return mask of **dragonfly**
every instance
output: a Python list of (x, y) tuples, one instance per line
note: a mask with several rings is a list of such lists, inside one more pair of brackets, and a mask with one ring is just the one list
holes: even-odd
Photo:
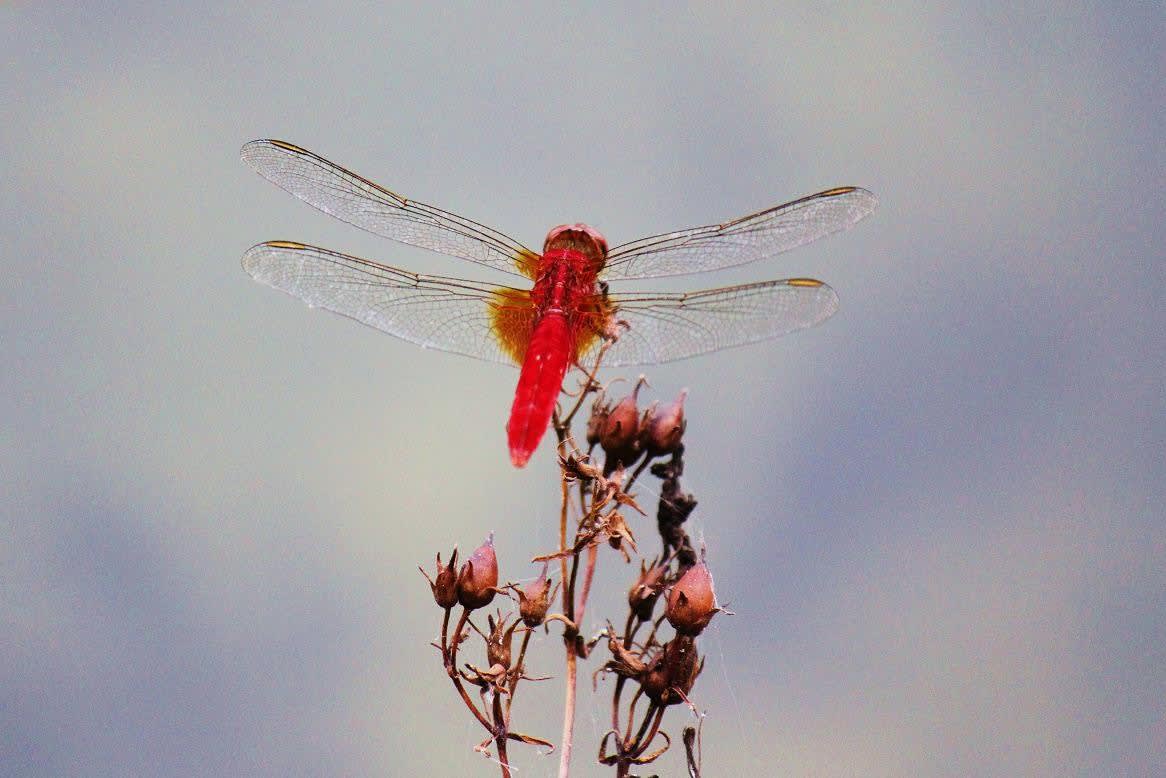
[(810, 278), (788, 278), (686, 292), (611, 291), (608, 282), (666, 277), (727, 268), (765, 259), (850, 227), (873, 212), (878, 201), (870, 191), (854, 186), (835, 187), (726, 222), (645, 237), (610, 248), (601, 232), (585, 224), (565, 224), (549, 230), (540, 253), (479, 222), (398, 194), (297, 145), (267, 138), (246, 143), (241, 159), (263, 177), (317, 209), (374, 234), (464, 260), (524, 279), (521, 287), (416, 273), (336, 251), (287, 240), (266, 241), (246, 251), (242, 267), (257, 281), (420, 346), (521, 367), (506, 429), (512, 465), (524, 467), (547, 430), (568, 368), (586, 363), (607, 347), (602, 363), (610, 367), (657, 364), (768, 339), (820, 324), (838, 309), (837, 295), (826, 283)]

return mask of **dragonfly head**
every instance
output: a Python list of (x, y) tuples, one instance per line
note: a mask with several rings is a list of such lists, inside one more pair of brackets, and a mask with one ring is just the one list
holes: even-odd
[(565, 249), (578, 252), (591, 259), (597, 271), (605, 265), (608, 248), (607, 241), (599, 231), (585, 224), (558, 225), (549, 232), (544, 243), (543, 254), (556, 249)]

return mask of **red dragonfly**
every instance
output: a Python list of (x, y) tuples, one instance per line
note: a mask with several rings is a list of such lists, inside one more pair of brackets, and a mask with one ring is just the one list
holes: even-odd
[(241, 158), (265, 178), (323, 212), (375, 234), (528, 278), (534, 285), (522, 288), (410, 272), (350, 255), (291, 241), (271, 241), (254, 246), (241, 258), (244, 269), (258, 281), (421, 346), (522, 366), (507, 428), (511, 460), (515, 467), (524, 467), (546, 431), (568, 366), (586, 361), (605, 340), (618, 336), (603, 364), (621, 366), (660, 363), (771, 338), (821, 323), (837, 310), (837, 296), (830, 287), (814, 279), (792, 278), (682, 293), (608, 292), (607, 280), (654, 278), (727, 268), (767, 258), (849, 227), (870, 214), (878, 203), (873, 193), (857, 187), (833, 188), (724, 223), (651, 236), (610, 248), (596, 229), (583, 224), (562, 225), (549, 231), (540, 254), (499, 232), (456, 214), (401, 196), (298, 146), (280, 140), (256, 140), (243, 146)]

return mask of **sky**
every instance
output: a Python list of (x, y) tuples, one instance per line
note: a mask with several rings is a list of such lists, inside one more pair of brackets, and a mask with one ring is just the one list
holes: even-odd
[[(302, 240), (422, 272), (497, 280), (480, 267), (376, 238), (308, 208), (245, 168), (237, 152), (251, 138), (285, 138), (399, 192), (465, 215), (537, 247), (551, 225), (585, 221), (615, 244), (662, 231), (719, 222), (834, 185), (860, 185), (878, 194), (880, 209), (854, 229), (753, 266), (670, 281), (679, 290), (790, 276), (823, 278), (839, 293), (840, 311), (822, 326), (773, 341), (647, 369), (649, 401), (689, 389), (685, 486), (701, 500), (688, 529), (705, 544), (720, 599), (730, 607), (699, 640), (708, 665), (695, 688), (707, 775), (1144, 775), (1166, 773), (1165, 337), (1162, 9), (1152, 4), (1031, 6), (815, 4), (561, 5), (83, 3), (74, 8), (19, 2), (0, 5), (0, 255), (0, 714), (0, 774), (28, 776), (497, 775), (472, 748), (484, 736), (446, 682), (433, 641), (441, 620), (416, 566), (495, 533), (504, 579), (532, 577), (530, 558), (556, 544), (558, 477), (547, 443), (523, 471), (509, 466), (503, 429), (517, 371), (415, 347), (256, 284), (238, 266), (246, 248), (265, 239)], [(557, 740), (562, 671), (557, 637), (534, 638), (531, 671), (556, 679), (525, 687), (513, 715), (530, 733)], [(594, 763), (611, 681), (582, 685), (574, 775), (610, 775)], [(618, 615), (635, 567), (604, 553), (586, 633)], [(514, 748), (519, 776), (555, 775), (558, 756)], [(655, 553), (651, 521), (632, 526), (646, 554)], [(693, 717), (675, 707), (663, 725), (675, 736)], [(653, 768), (664, 776), (683, 772), (676, 750)]]

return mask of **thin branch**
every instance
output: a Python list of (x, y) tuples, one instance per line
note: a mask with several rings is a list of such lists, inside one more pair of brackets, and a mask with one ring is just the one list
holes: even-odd
[(493, 712), (495, 722), (494, 737), (502, 774), (502, 778), (511, 778), (510, 768), (507, 751), (507, 727), (501, 701), (501, 694), (498, 689), (494, 689)]
[(576, 624), (582, 624), (583, 618), (591, 587), (596, 567), (598, 555), (598, 547), (593, 543), (587, 547), (587, 559), (582, 591), (579, 601), (578, 610), (574, 619)]
[[(456, 667), (458, 645), (461, 641), (461, 633), (469, 619), (469, 609), (464, 609), (455, 629), (448, 653), (445, 658), (446, 669), (453, 684), (466, 705), (486, 730), (493, 734), (494, 728), (492, 724), (473, 702), (465, 689)], [(443, 645), (445, 642), (445, 636), (443, 631)]]
[(577, 657), (573, 640), (566, 644), (566, 676), (564, 710), (563, 731), (561, 743), (559, 778), (569, 778), (570, 759), (573, 747), (573, 730), (575, 706), (577, 671)]

